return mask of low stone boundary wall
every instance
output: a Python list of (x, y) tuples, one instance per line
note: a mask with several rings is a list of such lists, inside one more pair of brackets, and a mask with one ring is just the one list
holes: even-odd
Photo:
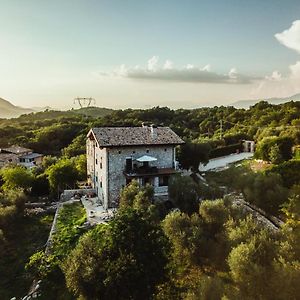
[(94, 194), (96, 193), (95, 189), (89, 188), (87, 189), (80, 189), (68, 190), (64, 190), (64, 191), (61, 195), (61, 196), (60, 200), (64, 202), (65, 201), (71, 200), (72, 196), (73, 198), (75, 194), (79, 194), (83, 195)]

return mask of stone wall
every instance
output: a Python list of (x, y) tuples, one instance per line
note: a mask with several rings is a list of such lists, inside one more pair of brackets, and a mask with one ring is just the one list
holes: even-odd
[(108, 151), (108, 172), (109, 180), (108, 191), (109, 197), (108, 201), (110, 206), (114, 202), (118, 202), (121, 189), (126, 185), (126, 179), (123, 173), (125, 169), (126, 159), (132, 157), (134, 165), (136, 159), (144, 155), (147, 155), (155, 157), (158, 160), (154, 162), (150, 162), (150, 166), (155, 166), (159, 168), (173, 168), (175, 159), (174, 152), (175, 154), (174, 146), (166, 145), (161, 146), (142, 146), (126, 147), (110, 148)]
[(64, 190), (64, 191), (61, 195), (61, 199), (59, 199), (63, 202), (71, 200), (71, 199), (74, 195), (75, 194), (79, 193), (83, 195), (87, 195), (92, 193), (96, 193), (96, 190), (91, 188), (92, 189), (82, 189)]

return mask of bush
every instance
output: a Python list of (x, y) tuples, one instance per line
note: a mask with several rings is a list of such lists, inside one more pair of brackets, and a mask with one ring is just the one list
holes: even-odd
[(242, 143), (237, 143), (235, 144), (223, 147), (216, 148), (211, 151), (209, 156), (210, 158), (214, 158), (228, 155), (242, 151)]
[(273, 173), (281, 175), (281, 176), (284, 186), (289, 188), (296, 184), (300, 184), (300, 160), (290, 160), (278, 165), (273, 167), (266, 171), (266, 174), (271, 174)]
[(278, 137), (275, 136), (271, 137), (266, 137), (261, 140), (257, 145), (256, 152), (256, 157), (260, 158), (266, 161), (272, 161), (272, 159), (278, 160), (280, 157), (280, 159), (279, 163), (281, 160), (288, 160), (292, 158), (292, 152), (293, 140), (289, 137)]

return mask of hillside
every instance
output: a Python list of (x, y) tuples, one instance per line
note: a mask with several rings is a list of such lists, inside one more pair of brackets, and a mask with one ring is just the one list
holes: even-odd
[(230, 104), (236, 108), (244, 108), (246, 109), (254, 105), (263, 100), (268, 102), (268, 103), (277, 105), (291, 101), (300, 101), (300, 93), (287, 97), (281, 98), (271, 98), (265, 99), (247, 100), (240, 100)]
[(23, 114), (30, 113), (34, 111), (33, 109), (29, 109), (20, 107), (14, 105), (8, 101), (4, 99), (0, 98), (0, 118), (12, 118), (17, 117)]
[(74, 110), (71, 110), (71, 112), (75, 112), (74, 113), (88, 116), (97, 118), (98, 117), (102, 117), (107, 115), (113, 112), (115, 110), (111, 109), (98, 107), (89, 107), (85, 108), (82, 108)]
[[(41, 108), (43, 107), (24, 108), (13, 105), (12, 103), (0, 97), (0, 118), (6, 118), (8, 119), (13, 118), (17, 118), (22, 115), (27, 114), (43, 112), (47, 109), (46, 115), (50, 115), (50, 117), (59, 116), (68, 116), (74, 114), (78, 115), (82, 115), (92, 117), (103, 117), (113, 112), (112, 109), (96, 107), (91, 107), (76, 109), (65, 111), (56, 111), (51, 109), (51, 107), (47, 107)], [(39, 119), (39, 115), (36, 115), (35, 118)], [(42, 113), (41, 118), (44, 118), (44, 115)]]

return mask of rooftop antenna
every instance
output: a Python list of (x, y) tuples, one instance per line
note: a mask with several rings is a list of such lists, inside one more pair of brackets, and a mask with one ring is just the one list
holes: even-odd
[(74, 99), (74, 104), (78, 103), (80, 107), (81, 108), (85, 108), (90, 107), (90, 106), (93, 102), (95, 106), (96, 102), (96, 100), (94, 98), (90, 97), (77, 97), (75, 98)]

